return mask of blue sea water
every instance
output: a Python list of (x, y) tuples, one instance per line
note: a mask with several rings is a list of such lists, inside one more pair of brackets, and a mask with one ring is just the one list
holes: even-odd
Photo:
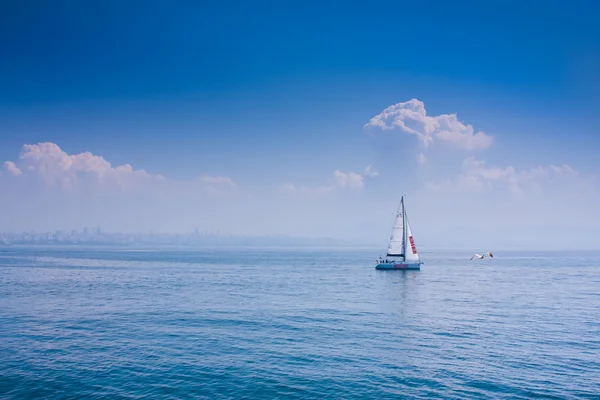
[(235, 248), (146, 250), (142, 249), (4, 247), (0, 249), (0, 393), (2, 399), (55, 398), (176, 398), (343, 398), (433, 398), (456, 399), (600, 398), (600, 253), (539, 253), (495, 252), (493, 259), (468, 261), (469, 253), (428, 252), (420, 255), (425, 262), (421, 271), (375, 271), (376, 252), (358, 249), (283, 249)]

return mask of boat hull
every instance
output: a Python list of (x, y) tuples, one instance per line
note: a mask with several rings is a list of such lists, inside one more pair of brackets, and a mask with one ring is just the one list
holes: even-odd
[(380, 263), (376, 265), (376, 269), (383, 270), (420, 270), (420, 267), (421, 263)]

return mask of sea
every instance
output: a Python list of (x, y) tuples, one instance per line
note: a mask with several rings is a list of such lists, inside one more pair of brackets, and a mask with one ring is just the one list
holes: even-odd
[(425, 251), (420, 254), (424, 263), (420, 271), (378, 271), (374, 267), (381, 250), (354, 248), (299, 248), (217, 247), (209, 248), (37, 247), (0, 246), (0, 399), (373, 399), (600, 399), (600, 252), (535, 252), (493, 251), (494, 258), (469, 261), (471, 252)]

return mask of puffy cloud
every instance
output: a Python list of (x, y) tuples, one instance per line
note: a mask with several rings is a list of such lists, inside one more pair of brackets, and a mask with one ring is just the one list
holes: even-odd
[(10, 161), (5, 161), (3, 165), (4, 165), (4, 169), (9, 173), (13, 175), (18, 176), (22, 174), (22, 171), (18, 168), (14, 162)]
[[(101, 156), (88, 152), (72, 154), (64, 151), (53, 142), (24, 145), (18, 161), (3, 164), (0, 185), (8, 195), (0, 196), (0, 208), (7, 211), (2, 225), (9, 230), (33, 229), (37, 230), (74, 229), (83, 226), (101, 226), (106, 230), (127, 231), (146, 231), (150, 230), (171, 232), (192, 229), (196, 226), (209, 230), (224, 229), (239, 226), (238, 218), (252, 218), (252, 209), (249, 205), (250, 193), (239, 189), (234, 181), (226, 176), (202, 175), (186, 180), (169, 179), (135, 168), (128, 164), (114, 165)], [(13, 175), (18, 168), (20, 175)], [(248, 230), (254, 225), (247, 223)]]
[(4, 165), (10, 165), (13, 170), (23, 171), (25, 175), (34, 175), (42, 178), (47, 185), (52, 186), (73, 187), (81, 182), (112, 182), (124, 185), (132, 183), (137, 180), (160, 179), (160, 176), (153, 176), (143, 170), (135, 170), (128, 164), (112, 167), (111, 163), (100, 156), (96, 156), (89, 152), (85, 152), (77, 154), (68, 154), (54, 143), (47, 142), (35, 144), (25, 144), (22, 149), (18, 167), (14, 162), (8, 161)]
[(469, 150), (485, 149), (491, 146), (493, 141), (492, 137), (481, 131), (476, 132), (472, 126), (459, 121), (456, 114), (443, 114), (436, 116), (428, 116), (423, 102), (416, 99), (412, 99), (406, 102), (398, 103), (387, 108), (368, 122), (365, 127), (377, 128), (387, 130), (398, 128), (404, 132), (416, 135), (426, 148), (436, 140), (450, 143), (462, 149)]
[(138, 187), (142, 184), (151, 188), (163, 188), (167, 183), (169, 190), (192, 190), (196, 187), (206, 188), (213, 192), (220, 192), (238, 187), (230, 177), (202, 175), (193, 182), (179, 181), (170, 181), (160, 175), (153, 175), (142, 169), (135, 169), (129, 164), (114, 166), (101, 156), (95, 155), (90, 152), (84, 152), (77, 154), (69, 154), (64, 151), (55, 143), (48, 142), (35, 144), (24, 144), (18, 162), (6, 161), (3, 168), (13, 175), (25, 178), (29, 176), (40, 178), (48, 186), (74, 190), (84, 187), (88, 188), (107, 189), (115, 185), (121, 188), (129, 188)]

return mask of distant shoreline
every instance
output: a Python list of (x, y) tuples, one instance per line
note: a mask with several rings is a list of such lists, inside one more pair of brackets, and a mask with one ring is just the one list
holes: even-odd
[[(0, 243), (0, 253), (10, 249), (22, 249), (33, 248), (42, 249), (46, 248), (51, 249), (61, 248), (65, 249), (94, 249), (98, 250), (105, 249), (141, 251), (165, 251), (172, 250), (193, 251), (221, 249), (225, 250), (229, 249), (234, 250), (250, 249), (255, 250), (281, 250), (285, 249), (302, 250), (318, 250), (322, 251), (333, 250), (369, 251), (376, 255), (385, 255), (385, 249), (380, 246), (372, 245), (338, 244), (279, 244), (275, 243), (253, 244), (232, 243), (212, 244), (168, 244), (162, 243), (158, 244), (144, 243), (8, 243)], [(493, 249), (496, 258), (502, 258), (503, 254), (526, 254), (539, 253), (552, 254), (595, 253), (600, 252), (599, 248), (563, 249), (541, 249), (507, 248), (503, 247)], [(463, 254), (470, 254), (476, 250), (465, 248), (427, 248), (418, 254), (440, 256), (444, 254), (452, 255)]]

